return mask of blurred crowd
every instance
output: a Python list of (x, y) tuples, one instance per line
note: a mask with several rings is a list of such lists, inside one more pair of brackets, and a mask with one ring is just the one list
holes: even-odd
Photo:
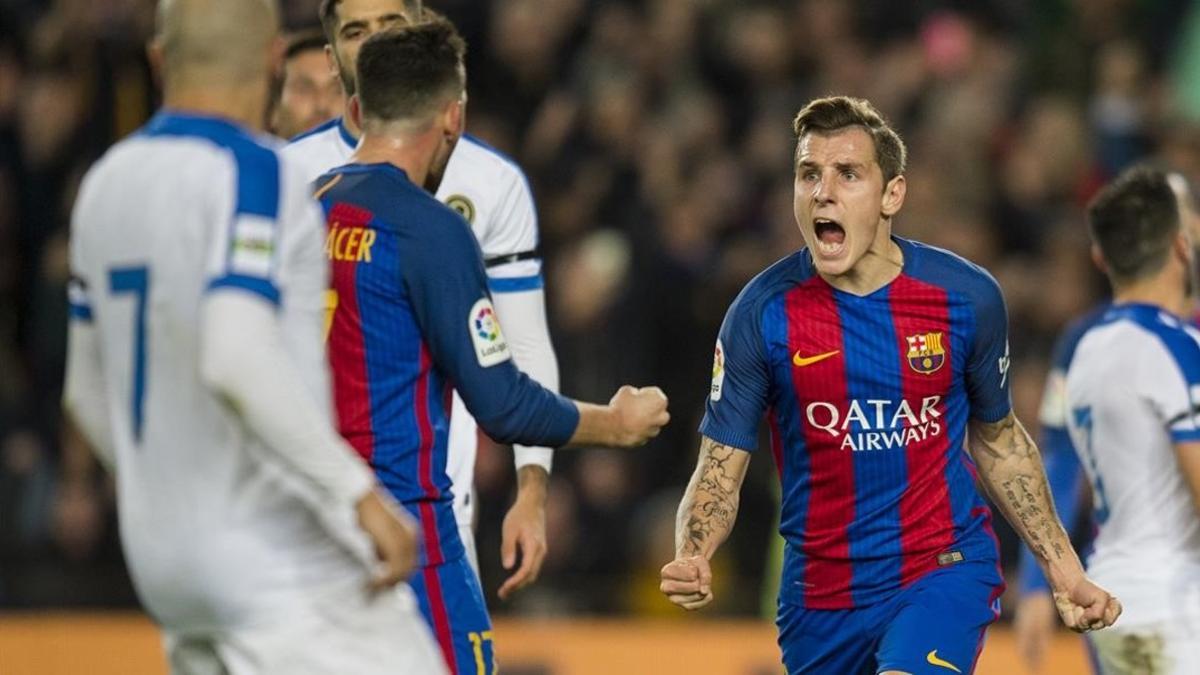
[[(1034, 428), (1050, 344), (1063, 325), (1103, 296), (1106, 286), (1089, 262), (1082, 206), (1105, 180), (1133, 161), (1156, 156), (1200, 180), (1200, 8), (1186, 0), (426, 0), (457, 23), (469, 43), (469, 130), (516, 158), (528, 173), (539, 207), (549, 311), (565, 394), (601, 400), (622, 383), (660, 384), (672, 399), (673, 423), (662, 437), (638, 452), (563, 452), (556, 458), (548, 509), (549, 556), (539, 583), (496, 612), (676, 614), (657, 592), (658, 568), (672, 557), (674, 511), (693, 467), (716, 330), (733, 295), (759, 270), (802, 245), (792, 217), (791, 117), (811, 97), (832, 93), (869, 97), (900, 130), (910, 149), (908, 202), (896, 222), (897, 233), (949, 248), (992, 270), (1005, 289), (1011, 317), (1014, 398), (1020, 418)], [(64, 426), (59, 404), (65, 346), (68, 221), (81, 174), (110, 144), (139, 127), (155, 109), (157, 94), (142, 47), (152, 31), (154, 0), (0, 0), (0, 607), (119, 606), (136, 602), (121, 566), (110, 478), (97, 467), (81, 440)], [(753, 461), (735, 534), (714, 562), (717, 611), (754, 615), (770, 602), (777, 487), (772, 461)], [(495, 446), (481, 453), (476, 475), (480, 501), (479, 550), (488, 597), (505, 576), (499, 562), (500, 524), (514, 491), (511, 452)], [(316, 0), (284, 1), (290, 31), (316, 26)], [(1005, 561), (1015, 561), (1015, 538), (1003, 529)]]

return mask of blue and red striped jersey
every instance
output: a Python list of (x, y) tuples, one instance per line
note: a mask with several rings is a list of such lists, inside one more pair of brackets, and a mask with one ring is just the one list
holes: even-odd
[(515, 368), (491, 303), (482, 256), (468, 224), (461, 216), (412, 183), (402, 170), (390, 164), (350, 165), (326, 173), (314, 183), (328, 226), (325, 250), (333, 268), (327, 308), (327, 333), (339, 431), (373, 467), (381, 483), (419, 519), (423, 536), (422, 565), (433, 565), (457, 559), (465, 554), (452, 509), (454, 488), (446, 470), (451, 391), (456, 388), (478, 423), (497, 441), (556, 446), (566, 444), (578, 426), (579, 412), (572, 402), (542, 387)]
[(749, 283), (728, 311), (717, 343), (712, 388), (700, 432), (717, 442), (746, 450), (755, 449), (759, 424), (766, 416), (783, 492), (781, 531), (787, 543), (780, 598), (807, 608), (844, 609), (874, 604), (932, 571), (963, 560), (999, 560), (988, 509), (975, 487), (975, 465), (963, 447), (968, 418), (995, 423), (1010, 414), (1006, 311), (1000, 288), (986, 271), (946, 251), (896, 237), (905, 259), (900, 277), (865, 297), (837, 290), (817, 275), (809, 251), (802, 250), (768, 268)]

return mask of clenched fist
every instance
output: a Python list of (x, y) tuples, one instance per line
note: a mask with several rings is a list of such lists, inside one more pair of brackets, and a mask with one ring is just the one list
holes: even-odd
[(708, 559), (701, 555), (677, 559), (665, 565), (661, 571), (660, 589), (671, 602), (689, 611), (697, 610), (709, 604), (714, 599), (711, 587), (712, 574)]
[(657, 436), (670, 419), (667, 409), (669, 400), (659, 387), (636, 388), (625, 384), (620, 388), (609, 402), (609, 406), (614, 415), (616, 423), (615, 438), (617, 447), (636, 447), (644, 444), (650, 439)]

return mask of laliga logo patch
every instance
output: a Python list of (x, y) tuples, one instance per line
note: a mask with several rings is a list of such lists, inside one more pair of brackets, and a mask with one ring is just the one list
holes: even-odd
[(933, 373), (941, 368), (945, 360), (945, 350), (943, 346), (943, 332), (933, 332), (909, 336), (906, 337), (908, 348), (906, 356), (910, 367), (916, 372), (928, 375)]
[(446, 204), (465, 219), (469, 224), (473, 224), (476, 212), (473, 202), (464, 195), (457, 194), (451, 196), (446, 200)]
[(712, 380), (710, 390), (710, 399), (713, 401), (719, 401), (721, 397), (725, 372), (725, 358), (723, 346), (720, 340), (718, 339), (715, 347), (712, 374)]
[(475, 316), (474, 321), (475, 329), (479, 336), (488, 341), (495, 341), (499, 334), (499, 328), (494, 315), (492, 308), (488, 307), (483, 307)]
[(481, 298), (472, 307), (468, 316), (468, 326), (479, 364), (483, 367), (489, 367), (509, 360), (511, 356), (490, 300), (486, 298)]

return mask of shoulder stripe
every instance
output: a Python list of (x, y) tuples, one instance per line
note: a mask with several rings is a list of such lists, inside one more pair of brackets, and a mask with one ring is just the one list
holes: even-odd
[(279, 160), (275, 151), (259, 142), (246, 132), (229, 122), (216, 118), (165, 113), (160, 113), (146, 127), (145, 134), (150, 137), (194, 138), (205, 140), (232, 153), (236, 162), (237, 179), (236, 215), (241, 214), (257, 215), (273, 220), (277, 218), (279, 208), (280, 176)]
[(322, 186), (316, 190), (313, 196), (314, 200), (320, 200), (325, 194), (339, 183), (344, 175), (339, 173)]

